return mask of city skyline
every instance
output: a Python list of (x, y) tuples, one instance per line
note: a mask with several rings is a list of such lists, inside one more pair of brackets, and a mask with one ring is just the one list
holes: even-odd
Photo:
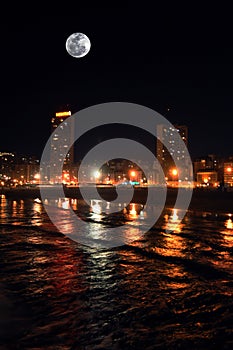
[[(2, 53), (2, 59), (4, 68), (1, 76), (3, 89), (2, 97), (0, 149), (16, 151), (40, 155), (49, 136), (50, 117), (64, 104), (70, 104), (70, 109), (75, 112), (95, 104), (117, 101), (136, 103), (149, 107), (160, 113), (172, 123), (185, 124), (189, 129), (189, 150), (192, 157), (208, 153), (231, 155), (232, 151), (231, 131), (228, 125), (233, 113), (232, 98), (233, 52), (231, 42), (229, 23), (226, 19), (226, 8), (222, 14), (218, 9), (218, 27), (214, 17), (206, 19), (203, 9), (195, 15), (190, 13), (180, 18), (162, 16), (161, 23), (157, 15), (147, 7), (141, 14), (134, 11), (135, 17), (131, 15), (132, 7), (127, 2), (123, 8), (96, 6), (96, 11), (85, 12), (88, 16), (73, 17), (69, 15), (56, 16), (22, 15), (9, 21), (3, 19), (1, 24), (9, 35), (3, 38), (3, 46), (9, 47), (8, 37), (14, 37), (14, 51), (21, 54), (14, 56), (10, 47)], [(84, 58), (76, 59), (67, 54), (65, 47), (66, 38), (72, 33), (78, 31), (86, 33), (91, 41), (91, 50)]]
[[(46, 164), (42, 162), (34, 156), (26, 155), (22, 155), (6, 152), (0, 152), (0, 178), (1, 186), (12, 187), (30, 184), (32, 185), (62, 183), (72, 185), (97, 181), (106, 185), (129, 181), (134, 184), (146, 184), (150, 185), (163, 183), (163, 179), (159, 175), (157, 166), (137, 157), (133, 163), (130, 159), (114, 158), (107, 161), (103, 159), (99, 166), (97, 160), (84, 166), (81, 172), (78, 171), (82, 160), (75, 161), (74, 156), (74, 150), (72, 146), (66, 157), (67, 145), (71, 140), (72, 134), (69, 129), (63, 130), (67, 125), (66, 120), (71, 114), (70, 110), (56, 113), (51, 119), (50, 159)], [(184, 148), (180, 142), (182, 138), (187, 148), (188, 146), (188, 130), (186, 125), (176, 125), (174, 129), (171, 125), (167, 130), (163, 125), (158, 125), (158, 138), (154, 144), (154, 154), (162, 167), (167, 185), (170, 186), (177, 186), (177, 181), (188, 180), (194, 181), (194, 187), (220, 187), (224, 186), (229, 187), (233, 187), (233, 155), (228, 157), (222, 157), (212, 154), (192, 159), (193, 177), (189, 172), (184, 155)], [(65, 159), (60, 176), (52, 170), (60, 167), (61, 155)], [(185, 174), (175, 163), (180, 160), (185, 169)], [(166, 149), (160, 140), (164, 140), (170, 146)], [(60, 138), (62, 134), (62, 142), (59, 142)], [(147, 176), (143, 172), (146, 168)]]
[[(81, 137), (80, 139), (75, 142), (71, 150), (68, 154), (68, 159), (70, 156), (73, 162), (77, 162), (81, 161), (85, 154), (90, 149), (95, 145), (100, 142), (119, 136), (120, 137), (127, 137), (131, 128), (135, 134), (131, 139), (140, 138), (142, 134), (146, 135), (145, 140), (139, 140), (143, 143), (153, 152), (155, 149), (155, 153), (160, 161), (161, 155), (156, 152), (156, 148), (160, 142), (155, 138), (151, 135), (142, 130), (135, 127), (127, 127), (127, 125), (122, 126), (114, 124), (116, 125), (108, 125), (104, 127), (99, 127), (90, 131), (87, 136), (90, 138), (90, 142), (86, 145), (86, 135)], [(208, 153), (203, 147), (203, 151), (200, 154), (196, 153), (192, 154), (191, 149), (192, 151), (192, 145), (190, 145), (190, 138), (185, 136), (185, 140), (184, 140), (190, 154), (192, 160), (205, 157), (209, 155), (214, 155), (221, 158), (228, 158), (233, 156), (233, 150), (228, 151), (224, 153), (220, 152), (213, 152), (211, 149)], [(43, 151), (43, 146), (40, 152), (33, 152), (23, 148), (18, 149), (12, 146), (4, 147), (4, 146), (0, 148), (0, 153), (12, 153), (20, 157), (33, 157), (39, 160)], [(47, 141), (51, 135), (51, 120), (56, 119), (53, 117), (60, 113), (55, 111), (54, 115), (48, 118), (49, 122), (49, 126), (46, 132), (48, 136)], [(183, 127), (188, 130), (182, 132), (192, 133), (192, 132), (187, 125), (181, 125), (177, 123), (171, 124), (176, 128)], [(104, 129), (105, 132), (99, 132), (100, 129)], [(63, 113), (68, 113), (66, 112), (60, 112)], [(161, 152), (163, 148), (162, 146)]]

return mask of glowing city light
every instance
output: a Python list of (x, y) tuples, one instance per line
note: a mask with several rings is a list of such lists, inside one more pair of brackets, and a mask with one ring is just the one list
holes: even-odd
[(130, 173), (132, 177), (135, 177), (136, 176), (136, 172), (135, 171), (131, 171), (131, 173)]
[(178, 173), (177, 169), (173, 168), (175, 169), (172, 169), (172, 175), (174, 176), (178, 175)]
[(99, 179), (101, 175), (99, 171), (95, 171), (94, 174), (95, 179)]
[(62, 112), (58, 112), (55, 114), (57, 118), (58, 117), (66, 117), (71, 115), (71, 111), (66, 111)]

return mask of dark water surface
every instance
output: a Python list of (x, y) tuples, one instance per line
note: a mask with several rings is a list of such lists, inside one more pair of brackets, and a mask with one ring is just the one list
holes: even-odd
[[(189, 211), (180, 225), (175, 225), (178, 213), (170, 209), (166, 209), (157, 224), (140, 240), (131, 244), (109, 250), (98, 250), (82, 246), (58, 232), (50, 222), (41, 204), (30, 200), (7, 200), (2, 196), (0, 210), (0, 349), (160, 349), (233, 349), (233, 224), (229, 213), (220, 214)], [(81, 206), (84, 215), (88, 218), (91, 230), (101, 235), (106, 228), (105, 218), (91, 213), (77, 200), (74, 204), (77, 210)], [(144, 215), (142, 208), (132, 205), (119, 220), (132, 222), (134, 216)], [(66, 219), (61, 209), (61, 219), (67, 225)], [(171, 233), (166, 232), (169, 217)]]

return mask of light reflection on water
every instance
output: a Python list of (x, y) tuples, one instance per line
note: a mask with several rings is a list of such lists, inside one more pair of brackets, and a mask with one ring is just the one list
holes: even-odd
[[(226, 229), (221, 231), (222, 234), (224, 239), (224, 245), (231, 247), (233, 247), (233, 223), (231, 218), (231, 214), (228, 214), (228, 218), (224, 223), (224, 225)], [(228, 254), (228, 252), (224, 253), (227, 254)]]
[[(224, 213), (217, 216), (213, 213), (199, 213), (189, 212), (179, 224), (180, 211), (166, 208), (154, 228), (147, 233), (144, 238), (130, 245), (111, 250), (101, 251), (85, 248), (53, 230), (42, 204), (38, 201), (12, 201), (1, 198), (0, 213), (1, 233), (1, 279), (8, 289), (6, 294), (16, 310), (15, 321), (16, 327), (5, 327), (5, 336), (12, 349), (19, 345), (23, 348), (64, 348), (109, 349), (152, 348), (159, 344), (168, 349), (182, 348), (207, 349), (211, 341), (215, 339), (216, 348), (221, 348), (223, 336), (232, 344), (232, 268), (233, 260), (232, 255), (233, 239), (232, 216)], [(99, 213), (78, 200), (59, 200), (53, 202), (59, 212), (60, 220), (68, 230), (72, 225), (67, 208), (71, 208), (89, 222), (89, 231), (98, 238), (105, 234), (105, 220), (113, 225), (126, 222), (130, 224), (130, 233), (136, 240), (138, 227), (134, 223), (135, 218), (140, 218), (143, 226), (143, 217), (148, 213), (143, 206), (133, 203), (128, 206), (122, 203), (120, 213), (107, 215), (114, 204), (99, 202)], [(149, 208), (149, 214), (153, 212), (153, 208)], [(216, 344), (216, 336), (220, 340)]]
[(233, 228), (233, 223), (231, 218), (231, 214), (229, 214), (229, 218), (226, 220), (225, 225), (227, 229), (232, 230)]
[(172, 209), (170, 215), (166, 213), (164, 216), (164, 223), (161, 228), (165, 230), (163, 234), (163, 245), (158, 247), (156, 245), (153, 249), (156, 253), (161, 254), (165, 256), (171, 256), (182, 257), (186, 256), (185, 251), (187, 247), (186, 243), (186, 239), (182, 236), (177, 234), (181, 233), (182, 229), (184, 226), (184, 224), (179, 222), (179, 218), (177, 209)]
[[(149, 215), (153, 215), (154, 207), (149, 207), (145, 209), (143, 205), (134, 203), (127, 204), (125, 203), (117, 204), (100, 200), (91, 199), (91, 206), (89, 206), (82, 200), (66, 198), (61, 198), (57, 199), (50, 199), (45, 200), (44, 205), (49, 205), (60, 210), (59, 213), (60, 220), (64, 228), (67, 232), (72, 229), (72, 222), (68, 214), (70, 208), (83, 219), (89, 218), (91, 226), (90, 230), (103, 232), (103, 227), (93, 224), (104, 222), (123, 225), (126, 223), (131, 225), (131, 230), (136, 230), (135, 219), (137, 219), (137, 226), (143, 225), (143, 220)], [(225, 243), (232, 245), (232, 236), (233, 224), (231, 214), (222, 214), (222, 217), (216, 214), (204, 212), (194, 213), (188, 211), (181, 223), (179, 220), (180, 210), (174, 209), (166, 208), (155, 226), (161, 228), (163, 236), (166, 241), (165, 245), (168, 249), (167, 254), (171, 253), (172, 246), (174, 246), (173, 252), (176, 256), (179, 250), (185, 250), (182, 235), (192, 223), (194, 217), (202, 217), (208, 226), (208, 219), (215, 219)], [(8, 200), (2, 195), (0, 209), (0, 219), (2, 223), (23, 224), (33, 224), (39, 226), (43, 225), (47, 219), (43, 206), (40, 200)], [(196, 248), (201, 244), (196, 242)], [(203, 247), (203, 249), (208, 250), (208, 247)], [(31, 205), (30, 214), (28, 209)], [(114, 214), (112, 208), (116, 209)], [(136, 233), (131, 235), (136, 237)], [(225, 215), (225, 222), (223, 220)], [(161, 249), (161, 247), (156, 248)]]
[(180, 233), (184, 225), (184, 224), (180, 222), (178, 214), (178, 210), (176, 209), (172, 209), (170, 215), (166, 214), (164, 216), (165, 224), (162, 228), (166, 230), (171, 231), (175, 233)]
[[(44, 205), (51, 205), (58, 211), (60, 227), (62, 227), (62, 232), (66, 234), (73, 232), (74, 224), (69, 213), (70, 207), (79, 216), (80, 220), (87, 220), (86, 233), (93, 239), (104, 239), (109, 226), (120, 225), (124, 236), (130, 239), (133, 245), (140, 245), (143, 249), (146, 247), (157, 254), (183, 258), (188, 256), (192, 247), (194, 253), (198, 256), (199, 252), (213, 254), (215, 248), (215, 244), (219, 244), (230, 249), (233, 245), (233, 229), (232, 214), (219, 214), (203, 212), (188, 212), (180, 223), (179, 218), (181, 214), (180, 210), (170, 208), (166, 208), (155, 225), (156, 231), (152, 229), (150, 234), (145, 236), (145, 240), (142, 239), (140, 229), (147, 215), (153, 215), (154, 207), (144, 208), (142, 204), (131, 203), (127, 205), (124, 203), (119, 204), (92, 199), (90, 207), (83, 200), (64, 198), (54, 199), (46, 200)], [(9, 223), (15, 225), (37, 226), (50, 231), (57, 231), (57, 229), (48, 219), (47, 215), (40, 200), (8, 200), (1, 196), (0, 215), (0, 223)], [(194, 242), (190, 245), (188, 238), (196, 222), (200, 225), (200, 222), (205, 223), (201, 230), (214, 230), (211, 239), (214, 243), (210, 245), (204, 240), (204, 236)], [(222, 264), (223, 258), (229, 255), (229, 251), (218, 253), (219, 261), (214, 260), (213, 264)], [(207, 261), (212, 261), (216, 258), (206, 255)], [(148, 241), (146, 237), (147, 236), (151, 239)]]

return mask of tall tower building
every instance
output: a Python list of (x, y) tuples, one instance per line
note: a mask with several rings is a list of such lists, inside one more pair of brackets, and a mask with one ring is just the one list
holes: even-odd
[[(166, 176), (169, 176), (169, 172), (174, 168), (174, 162), (177, 160), (183, 160), (185, 157), (185, 153), (182, 147), (181, 138), (187, 147), (188, 141), (188, 129), (186, 125), (179, 125), (175, 124), (174, 126), (170, 126), (158, 125), (157, 128), (156, 152), (156, 156), (160, 163)], [(166, 148), (164, 144), (165, 139), (168, 146)], [(179, 137), (177, 137), (179, 133)]]
[[(51, 118), (51, 131), (53, 135), (51, 142), (50, 170), (50, 182), (55, 183), (62, 183), (62, 176), (58, 177), (56, 173), (56, 167), (64, 160), (63, 168), (66, 168), (68, 171), (72, 166), (74, 162), (74, 125), (66, 122), (66, 119), (71, 116), (71, 111), (62, 111), (55, 113), (55, 116)], [(70, 147), (69, 149), (69, 145), (73, 145)]]

